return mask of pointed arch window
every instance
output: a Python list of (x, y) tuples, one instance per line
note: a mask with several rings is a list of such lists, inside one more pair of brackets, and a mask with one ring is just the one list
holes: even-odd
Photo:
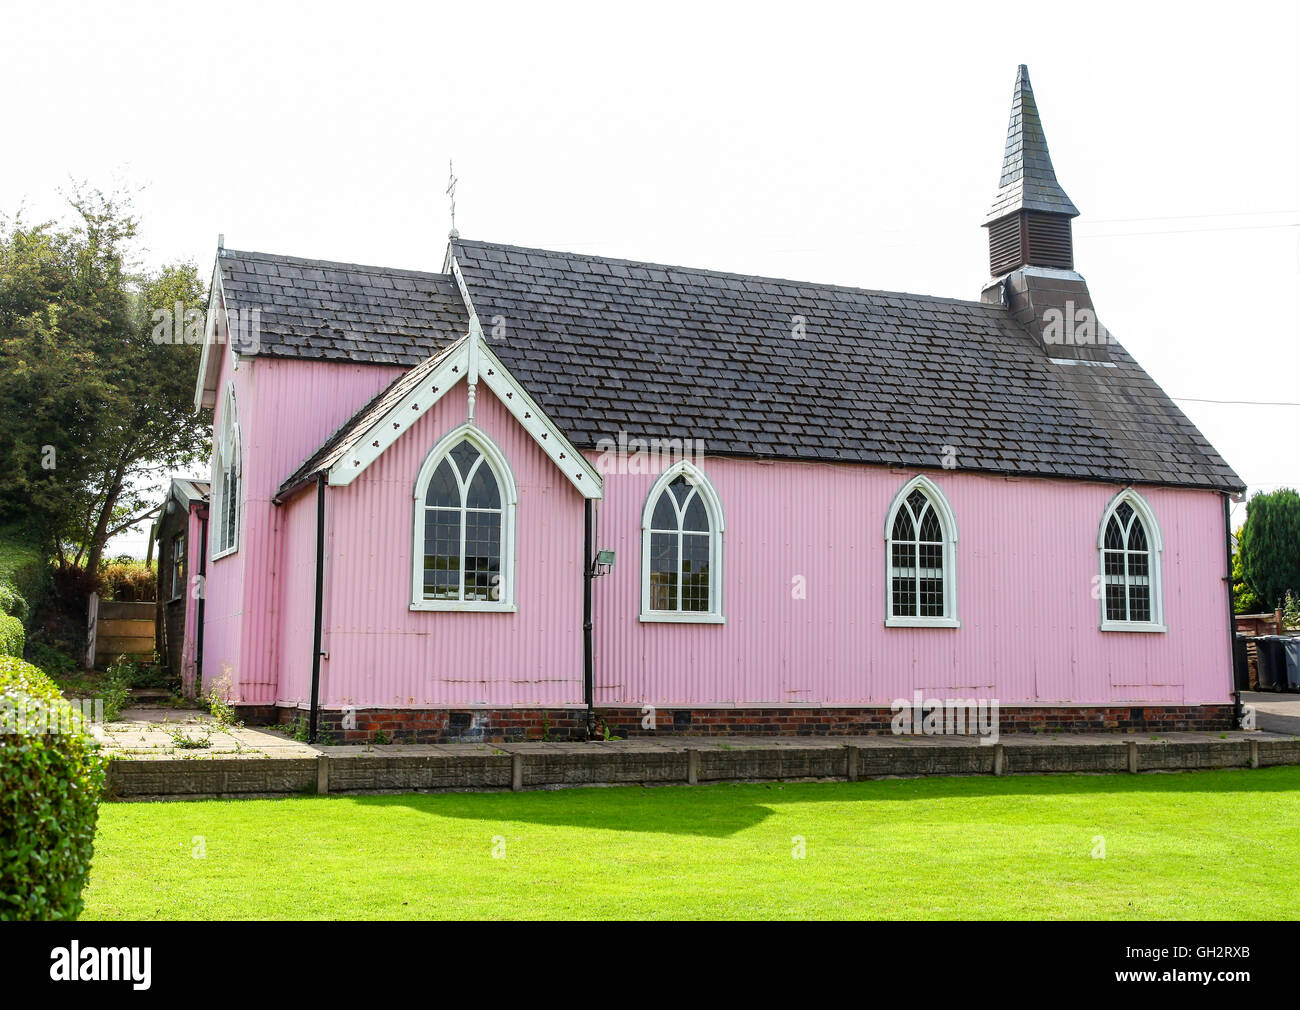
[(649, 622), (725, 623), (722, 605), (722, 538), (725, 524), (720, 500), (704, 473), (691, 463), (679, 462), (664, 472), (651, 488), (643, 511), (641, 620)]
[(1154, 513), (1145, 499), (1131, 489), (1120, 493), (1109, 504), (1103, 516), (1099, 531), (1101, 630), (1165, 632), (1162, 602), (1161, 566), (1162, 541)]
[(958, 627), (956, 563), (956, 521), (946, 498), (936, 484), (924, 477), (917, 477), (907, 483), (896, 495), (888, 513), (885, 531), (887, 550), (886, 625), (898, 627)]
[(214, 438), (211, 476), (212, 498), (211, 512), (213, 516), (211, 556), (213, 560), (234, 552), (238, 549), (242, 512), (242, 452), (235, 394), (232, 384), (227, 386), (222, 402), (221, 419)]
[(514, 611), (514, 525), (517, 500), (513, 476), (503, 454), (479, 429), (465, 425), (443, 438), (425, 460), (416, 484), (412, 610)]

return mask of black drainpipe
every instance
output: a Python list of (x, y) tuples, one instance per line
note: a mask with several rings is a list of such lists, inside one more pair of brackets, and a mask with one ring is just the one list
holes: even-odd
[(317, 742), (318, 720), (318, 708), (323, 616), (323, 586), (325, 541), (324, 532), (326, 477), (322, 474), (317, 476), (317, 511), (314, 632), (309, 727), (309, 742), (313, 744)]
[(205, 507), (200, 517), (200, 546), (198, 580), (199, 589), (196, 620), (197, 626), (195, 663), (196, 661), (196, 675), (195, 692), (197, 697), (203, 697), (202, 686), (206, 585), (206, 572), (208, 541), (208, 511)]
[(595, 725), (594, 702), (593, 616), (592, 597), (594, 559), (593, 554), (593, 535), (594, 501), (588, 497), (584, 506), (584, 547), (583, 568), (584, 578), (583, 603), (584, 694), (587, 709), (586, 716), (587, 733), (589, 737), (594, 733)]
[(1225, 492), (1223, 496), (1224, 527), (1225, 533), (1226, 574), (1229, 642), (1230, 648), (1230, 673), (1234, 703), (1234, 725), (1240, 728), (1242, 717), (1242, 707), (1241, 692), (1237, 685), (1235, 665), (1236, 648), (1235, 613), (1235, 606), (1232, 576), (1232, 555), (1230, 505), (1230, 494)]

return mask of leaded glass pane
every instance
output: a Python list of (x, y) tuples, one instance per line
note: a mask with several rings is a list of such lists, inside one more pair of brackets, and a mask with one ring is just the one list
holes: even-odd
[(461, 504), (459, 488), (449, 460), (444, 458), (435, 471), (428, 485), (425, 502), (426, 506), (459, 508)]
[(915, 579), (894, 577), (892, 583), (893, 616), (915, 616), (917, 603), (916, 598), (916, 584)]
[(1151, 620), (1150, 597), (1150, 586), (1145, 584), (1135, 584), (1129, 586), (1129, 621), (1147, 622)]
[(650, 609), (655, 610), (677, 610), (677, 603), (679, 544), (679, 535), (675, 533), (652, 533), (650, 548)]
[(892, 539), (900, 541), (910, 541), (915, 539), (915, 531), (912, 519), (906, 508), (900, 508), (896, 516), (892, 532)]
[(467, 507), (472, 508), (499, 509), (501, 505), (498, 483), (491, 469), (485, 461), (480, 462), (470, 482), (467, 494)]
[(1111, 550), (1118, 550), (1124, 548), (1124, 540), (1122, 531), (1118, 521), (1113, 514), (1107, 523), (1104, 540), (1104, 547)]
[(920, 521), (920, 540), (932, 543), (943, 543), (942, 528), (933, 509), (928, 507)]
[(461, 512), (457, 509), (427, 509), (425, 513), (424, 562), (423, 582), (425, 599), (458, 599), (460, 586), (460, 556)]
[(710, 549), (708, 534), (684, 534), (682, 538), (682, 566), (681, 607), (682, 611), (705, 612), (709, 610), (709, 559)]
[(464, 516), (465, 528), (465, 599), (479, 601), (499, 599), (500, 550), (502, 518), (500, 512), (465, 512)]
[(920, 489), (916, 489), (907, 497), (907, 503), (915, 514), (919, 516), (923, 508), (928, 504), (928, 500), (925, 495)]
[(660, 496), (655, 508), (652, 518), (652, 528), (658, 530), (674, 530), (678, 528), (677, 516), (670, 493), (666, 489)]
[(1129, 531), (1129, 539), (1128, 546), (1130, 550), (1145, 552), (1148, 548), (1148, 544), (1145, 529), (1140, 519), (1135, 519)]
[(1125, 588), (1123, 584), (1114, 584), (1108, 582), (1105, 587), (1105, 594), (1106, 616), (1108, 621), (1126, 621), (1125, 594)]
[(695, 493), (689, 500), (683, 518), (683, 530), (702, 532), (706, 533), (710, 530), (707, 512), (699, 495)]
[(466, 439), (457, 445), (450, 451), (450, 457), (456, 464), (463, 478), (468, 475), (473, 464), (480, 454), (476, 447)]

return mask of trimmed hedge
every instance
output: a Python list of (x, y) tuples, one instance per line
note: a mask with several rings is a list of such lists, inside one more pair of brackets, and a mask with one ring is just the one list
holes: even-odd
[(21, 658), (24, 652), (25, 638), (23, 625), (20, 619), (14, 616), (0, 615), (0, 655)]
[(98, 807), (104, 784), (104, 766), (96, 745), (72, 719), (73, 710), (44, 672), (18, 658), (0, 656), (0, 920), (74, 920), (84, 906), (81, 895), (90, 869)]
[(0, 613), (24, 620), (28, 615), (28, 604), (16, 587), (8, 581), (0, 580)]

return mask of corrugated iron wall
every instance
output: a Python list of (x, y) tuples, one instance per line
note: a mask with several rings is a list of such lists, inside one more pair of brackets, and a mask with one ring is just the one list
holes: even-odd
[[(233, 373), (224, 346), (218, 389), (233, 378), (239, 415), (243, 470), (241, 486), (243, 497), (239, 550), (209, 564), (206, 582), (207, 603), (203, 677), (206, 688), (210, 678), (229, 678), (233, 698), (245, 704), (269, 705), (276, 701), (281, 621), (279, 616), (280, 516), (271, 501), (278, 486), (363, 404), (401, 372), (401, 368), (245, 357)], [(215, 423), (220, 427), (223, 399), (219, 395)]]
[[(1221, 499), (1211, 492), (1144, 488), (1163, 531), (1166, 634), (1100, 632), (1098, 602), (1093, 596), (1098, 522), (1116, 487), (1044, 480), (1011, 480), (951, 471), (930, 472), (957, 514), (960, 629), (886, 628), (884, 519), (894, 494), (915, 472), (848, 466), (711, 459), (703, 463), (725, 509), (724, 625), (657, 624), (639, 622), (641, 512), (654, 475), (608, 475), (600, 519), (600, 546), (617, 549), (619, 562), (611, 575), (596, 582), (596, 703), (601, 704), (712, 705), (885, 704), (918, 690), (939, 696), (980, 696), (1012, 703), (1224, 702), (1229, 689)], [(805, 582), (806, 599), (793, 592), (797, 576)]]
[(476, 423), (499, 445), (512, 467), (519, 494), (516, 555), (517, 614), (410, 611), (414, 489), (420, 466), (440, 437), (466, 421), (466, 398), (463, 384), (448, 393), (350, 486), (327, 489), (328, 543), (326, 632), (321, 704), (392, 707), (573, 705), (582, 703), (582, 498), (482, 383), (477, 389)]

